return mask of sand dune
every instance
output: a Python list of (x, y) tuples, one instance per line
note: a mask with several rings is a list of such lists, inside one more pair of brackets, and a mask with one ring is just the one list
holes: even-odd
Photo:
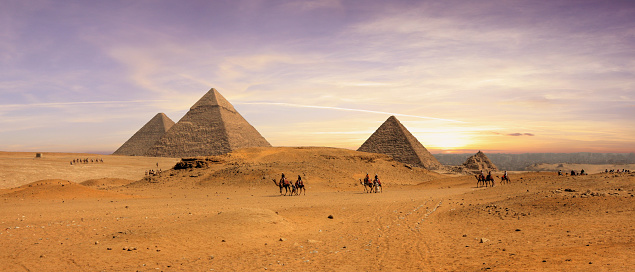
[(64, 180), (57, 180), (44, 180), (38, 181), (12, 189), (7, 190), (0, 195), (0, 197), (8, 198), (31, 199), (58, 199), (62, 200), (75, 199), (106, 198), (128, 198), (132, 196), (112, 192), (96, 190), (76, 183)]
[[(119, 158), (104, 156), (115, 165), (123, 166), (138, 159), (136, 171), (143, 173), (136, 182), (125, 185), (130, 180), (112, 179), (86, 180), (86, 186), (63, 180), (47, 180), (0, 191), (0, 271), (41, 271), (60, 270), (103, 271), (484, 271), (635, 271), (635, 223), (635, 174), (600, 174), (560, 177), (552, 172), (512, 173), (512, 184), (476, 189), (474, 176), (444, 175), (396, 163), (386, 156), (327, 148), (257, 148), (241, 150), (228, 155), (197, 159), (206, 162), (207, 166), (163, 171), (160, 175), (145, 177), (146, 158)], [(278, 177), (283, 170), (288, 176), (303, 175), (308, 188), (306, 196), (280, 196), (278, 189), (270, 179)], [(367, 172), (380, 174), (384, 181), (384, 193), (365, 193), (357, 181)]]

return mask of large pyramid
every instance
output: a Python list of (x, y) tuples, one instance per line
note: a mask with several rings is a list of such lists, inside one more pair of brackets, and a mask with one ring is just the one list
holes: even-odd
[(489, 171), (498, 171), (498, 169), (484, 153), (480, 151), (479, 151), (474, 155), (470, 157), (469, 157), (463, 165), (465, 169), (469, 170), (473, 172), (480, 172), (480, 170), (483, 170), (486, 174), (488, 170)]
[(158, 113), (140, 129), (127, 141), (118, 149), (112, 154), (115, 155), (143, 156), (154, 143), (172, 127), (175, 123), (163, 113)]
[(197, 102), (191, 107), (184, 117), (180, 120), (157, 141), (147, 152), (145, 156), (168, 157), (187, 157), (225, 154), (239, 148), (252, 147), (270, 147), (269, 142), (235, 110), (233, 106), (216, 90), (212, 88)]
[(419, 167), (423, 167), (429, 169), (438, 169), (442, 166), (437, 160), (410, 132), (399, 122), (395, 116), (390, 116), (362, 145), (358, 150), (359, 151), (391, 155), (397, 161)]

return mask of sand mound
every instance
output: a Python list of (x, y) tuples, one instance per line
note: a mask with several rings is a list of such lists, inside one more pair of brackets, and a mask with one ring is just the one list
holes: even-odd
[(407, 165), (393, 160), (390, 156), (356, 151), (346, 149), (315, 147), (276, 147), (274, 148), (252, 148), (240, 149), (226, 155), (206, 157), (188, 158), (177, 164), (177, 169), (166, 171), (157, 176), (150, 177), (135, 183), (135, 185), (152, 183), (165, 184), (206, 186), (220, 184), (243, 185), (273, 185), (272, 179), (278, 180), (283, 172), (290, 179), (295, 181), (300, 174), (304, 181), (313, 185), (318, 184), (341, 188), (356, 186), (367, 172), (372, 176), (378, 174), (381, 180), (388, 185), (394, 184), (407, 185), (416, 184), (437, 178), (439, 174), (420, 168)]
[(236, 229), (236, 228), (245, 230), (264, 229), (272, 228), (272, 224), (277, 229), (283, 228), (287, 229), (290, 227), (290, 223), (281, 216), (269, 209), (247, 208), (241, 208), (239, 209), (221, 212), (205, 221), (212, 222), (222, 222), (231, 225), (230, 228)]
[(133, 180), (124, 179), (112, 178), (103, 178), (99, 179), (95, 179), (87, 180), (83, 182), (80, 183), (81, 185), (91, 187), (98, 189), (106, 189), (124, 186), (134, 182)]
[(7, 198), (38, 199), (79, 199), (102, 198), (128, 198), (132, 196), (93, 189), (79, 184), (64, 180), (51, 179), (53, 180), (44, 180), (38, 181), (5, 191), (1, 196)]

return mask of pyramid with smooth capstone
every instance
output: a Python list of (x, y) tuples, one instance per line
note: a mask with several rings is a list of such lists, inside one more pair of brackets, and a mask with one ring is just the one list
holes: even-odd
[(216, 89), (212, 88), (190, 108), (190, 110), (147, 151), (146, 156), (165, 157), (188, 157), (226, 154), (236, 149), (251, 147), (270, 147), (269, 142), (235, 110), (235, 109)]

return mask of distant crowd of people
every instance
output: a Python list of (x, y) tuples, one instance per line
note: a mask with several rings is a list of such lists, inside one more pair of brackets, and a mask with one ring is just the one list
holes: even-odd
[(153, 176), (162, 173), (162, 170), (160, 169), (156, 170), (152, 169), (145, 171), (145, 174), (146, 176), (151, 175)]
[[(588, 173), (586, 173), (584, 169), (581, 169), (580, 173), (578, 173), (574, 170), (571, 170), (570, 174), (571, 176), (584, 175), (588, 175)], [(562, 176), (563, 174), (562, 170), (558, 170), (558, 176)], [(564, 175), (569, 175), (569, 173), (565, 173)]]
[[(628, 173), (632, 172), (628, 169), (614, 169), (608, 170), (610, 169), (605, 169), (604, 173)], [(581, 169), (580, 173), (578, 173), (574, 170), (571, 170), (570, 174), (571, 176), (582, 175), (588, 175), (588, 173), (586, 173), (584, 169)], [(558, 170), (558, 175), (561, 176), (562, 176), (563, 174), (562, 170)], [(569, 173), (565, 173), (564, 175), (570, 175), (569, 174)]]
[(632, 172), (628, 169), (610, 169), (612, 170), (605, 169), (605, 173), (629, 173)]
[(74, 160), (70, 161), (70, 165), (81, 164), (98, 163), (102, 163), (104, 162), (103, 159), (99, 158), (94, 158), (96, 159), (90, 158), (86, 158), (82, 159), (72, 159)]
[(159, 163), (157, 161), (156, 166), (158, 170), (150, 169), (151, 170), (146, 170), (145, 172), (145, 176), (154, 176), (159, 174), (163, 172), (162, 171), (159, 167)]

